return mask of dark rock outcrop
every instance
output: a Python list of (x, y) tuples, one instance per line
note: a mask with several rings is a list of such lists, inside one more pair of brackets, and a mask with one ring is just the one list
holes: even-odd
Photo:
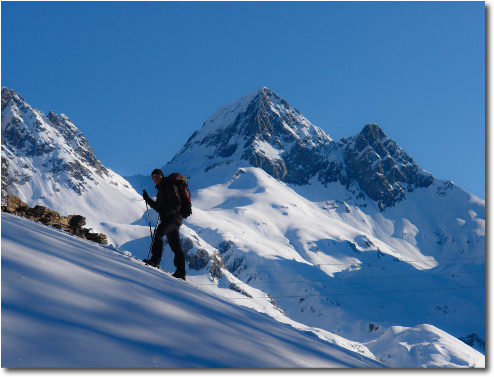
[(86, 223), (85, 217), (78, 215), (61, 216), (58, 212), (53, 211), (43, 206), (36, 205), (35, 207), (31, 208), (19, 198), (16, 196), (8, 195), (6, 199), (6, 204), (2, 207), (2, 211), (11, 214), (24, 217), (58, 229), (61, 229), (69, 233), (94, 242), (106, 245), (108, 244), (106, 235), (99, 233), (91, 233), (88, 228), (83, 228)]
[(470, 346), (475, 349), (477, 349), (483, 352), (485, 352), (485, 340), (484, 340), (476, 333), (472, 333), (464, 337), (459, 337), (459, 340), (463, 341), (466, 344)]
[(200, 270), (207, 266), (207, 265), (209, 261), (210, 260), (209, 255), (206, 250), (202, 249), (199, 249), (196, 254), (190, 255), (191, 254), (186, 254), (186, 259), (190, 268), (196, 270)]
[(344, 157), (346, 168), (346, 177), (357, 182), (360, 187), (370, 198), (378, 203), (381, 210), (387, 207), (391, 207), (405, 198), (407, 192), (412, 192), (415, 188), (427, 187), (434, 182), (433, 176), (419, 168), (412, 158), (391, 139), (387, 137), (379, 126), (375, 124), (367, 124), (360, 133), (353, 137), (343, 139), (338, 143)]

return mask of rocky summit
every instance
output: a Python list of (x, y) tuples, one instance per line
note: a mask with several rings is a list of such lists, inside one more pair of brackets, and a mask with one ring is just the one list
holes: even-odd
[[(88, 189), (88, 181), (94, 182), (92, 169), (100, 176), (109, 176), (109, 172), (95, 156), (88, 142), (83, 135), (64, 114), (58, 115), (52, 111), (46, 116), (38, 110), (33, 108), (16, 92), (7, 88), (2, 88), (2, 172), (2, 182), (7, 186), (13, 179), (19, 184), (24, 184), (31, 180), (36, 170), (41, 169), (52, 177), (54, 181), (60, 185), (66, 185), (79, 195)], [(41, 166), (31, 166), (26, 160), (21, 167), (11, 166), (12, 156), (43, 159)]]
[(127, 181), (104, 166), (94, 153), (88, 141), (83, 134), (66, 115), (49, 112), (47, 116), (41, 111), (33, 107), (16, 91), (3, 87), (2, 92), (2, 200), (8, 195), (15, 195), (32, 207), (42, 205), (62, 213), (79, 213), (87, 219), (89, 225), (101, 231), (107, 232), (99, 225), (103, 222), (135, 221), (141, 217), (143, 207), (139, 196)]
[(373, 200), (378, 202), (381, 209), (392, 206), (406, 197), (406, 192), (412, 192), (417, 188), (424, 188), (430, 186), (434, 180), (433, 176), (419, 167), (407, 153), (403, 150), (375, 124), (368, 124), (357, 136), (345, 138), (338, 142), (338, 148), (344, 157), (344, 170), (347, 178), (354, 182)]
[[(378, 203), (379, 208), (383, 211), (405, 198), (406, 193), (420, 187), (428, 187), (434, 180), (433, 176), (419, 167), (407, 153), (402, 149), (375, 124), (367, 124), (360, 133), (355, 136), (335, 141), (321, 129), (313, 125), (296, 109), (291, 107), (288, 102), (268, 88), (264, 87), (218, 109), (204, 124), (203, 127), (192, 135), (184, 146), (171, 162), (170, 167), (179, 164), (193, 173), (194, 169), (208, 171), (218, 166), (235, 164), (235, 161), (243, 161), (254, 167), (260, 168), (270, 175), (288, 184), (305, 185), (313, 178), (324, 184), (337, 182), (361, 198), (368, 198)], [(206, 161), (204, 166), (197, 164)]]
[(325, 149), (332, 145), (332, 140), (325, 132), (311, 124), (298, 110), (290, 107), (289, 103), (268, 88), (262, 88), (218, 110), (204, 123), (203, 127), (192, 135), (185, 145), (172, 161), (179, 161), (182, 156), (186, 158), (192, 153), (200, 153), (209, 163), (204, 170), (209, 170), (219, 165), (230, 164), (235, 160), (245, 161), (255, 167), (261, 168), (272, 176), (285, 182), (299, 184), (307, 183), (309, 178), (317, 173), (320, 169), (324, 159)]

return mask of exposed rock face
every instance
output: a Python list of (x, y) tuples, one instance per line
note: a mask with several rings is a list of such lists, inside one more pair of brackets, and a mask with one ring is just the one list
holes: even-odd
[(485, 352), (485, 340), (484, 340), (476, 333), (472, 333), (464, 337), (460, 337), (459, 339), (470, 346), (483, 352)]
[(196, 270), (200, 270), (207, 266), (210, 259), (209, 255), (206, 250), (202, 249), (199, 249), (196, 254), (191, 255), (187, 254), (186, 255), (186, 259), (190, 268)]
[[(87, 140), (66, 115), (57, 115), (52, 111), (46, 116), (40, 111), (30, 106), (21, 95), (10, 89), (2, 87), (2, 187), (11, 183), (18, 187), (27, 184), (36, 176), (41, 174), (59, 188), (68, 187), (79, 195), (88, 190), (93, 185), (97, 184), (94, 174), (114, 184), (110, 171), (102, 165), (93, 152)], [(1, 193), (6, 194), (3, 187)]]
[[(14, 90), (2, 87), (2, 115), (1, 174), (2, 178), (1, 193), (3, 203), (8, 195), (15, 195), (31, 207), (40, 205), (63, 214), (77, 213), (84, 216), (89, 227), (97, 228), (104, 223), (110, 222), (120, 224), (134, 223), (141, 217), (144, 210), (142, 198), (125, 179), (103, 165), (95, 155), (87, 139), (65, 114), (56, 115), (52, 110), (47, 115), (26, 102), (24, 98)], [(112, 234), (108, 233), (108, 242), (119, 244)]]
[[(253, 166), (261, 168), (274, 177), (289, 183), (302, 184), (307, 183), (309, 177), (313, 175), (320, 169), (322, 161), (321, 151), (317, 147), (323, 147), (332, 140), (329, 137), (313, 126), (296, 110), (290, 107), (288, 103), (269, 89), (264, 88), (252, 102), (243, 116), (236, 119), (244, 124), (241, 129), (247, 137), (246, 146), (241, 158), (250, 162)], [(278, 151), (277, 158), (267, 150), (269, 146), (273, 147), (271, 151)]]
[(52, 111), (50, 111), (47, 117), (51, 123), (60, 133), (68, 145), (72, 145), (73, 149), (82, 161), (91, 167), (93, 167), (98, 175), (102, 177), (104, 175), (108, 176), (109, 174), (108, 169), (102, 165), (102, 164), (94, 154), (88, 142), (80, 130), (76, 128), (70, 119), (65, 114), (59, 115), (56, 114)]
[(105, 245), (108, 243), (106, 235), (99, 233), (92, 233), (84, 227), (86, 220), (83, 216), (78, 215), (62, 216), (57, 212), (51, 210), (45, 207), (38, 205), (32, 208), (17, 197), (12, 195), (8, 195), (6, 201), (6, 205), (2, 207), (2, 211), (8, 213), (28, 218), (46, 225), (52, 226), (58, 229), (62, 229), (73, 235)]
[[(210, 260), (210, 257), (207, 251), (203, 249), (197, 249), (195, 254), (190, 252), (195, 249), (194, 243), (190, 238), (186, 237), (182, 237), (181, 240), (182, 247), (184, 251), (186, 260), (190, 268), (196, 270), (200, 270), (206, 267)], [(166, 240), (165, 242), (167, 245), (168, 243)]]
[(434, 182), (433, 176), (419, 167), (407, 153), (403, 150), (375, 124), (367, 124), (358, 135), (335, 142), (324, 131), (313, 125), (286, 101), (267, 88), (263, 88), (217, 110), (204, 124), (203, 127), (194, 133), (170, 164), (178, 163), (185, 168), (196, 165), (200, 170), (200, 161), (204, 161), (202, 168), (205, 172), (219, 166), (246, 162), (252, 166), (260, 168), (275, 178), (287, 183), (297, 185), (305, 185), (315, 177), (325, 185), (338, 182), (361, 199), (369, 198), (377, 203), (381, 211), (393, 206), (406, 197), (406, 193), (420, 187), (427, 187)]
[(345, 172), (348, 178), (357, 182), (362, 190), (372, 199), (378, 202), (381, 209), (391, 206), (405, 198), (406, 192), (411, 192), (418, 187), (427, 187), (433, 183), (434, 179), (432, 175), (422, 170), (405, 151), (400, 148), (393, 140), (387, 137), (379, 126), (370, 123), (356, 136), (343, 139), (339, 143), (345, 162)]
[(212, 277), (212, 278), (216, 278), (218, 279), (222, 277), (223, 275), (222, 269), (225, 268), (224, 262), (221, 256), (222, 255), (216, 255), (216, 256), (212, 261), (212, 263), (210, 269), (210, 273)]

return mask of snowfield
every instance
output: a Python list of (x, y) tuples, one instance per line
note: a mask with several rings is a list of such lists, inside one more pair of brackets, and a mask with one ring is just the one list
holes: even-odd
[[(217, 295), (206, 291), (212, 284), (201, 286), (204, 276), (190, 276), (187, 283), (174, 279), (164, 272), (147, 266), (130, 256), (22, 218), (2, 213), (2, 368), (188, 368), (221, 367), (244, 368), (369, 368), (390, 366), (410, 368), (419, 365), (426, 367), (485, 367), (485, 357), (459, 340), (428, 324), (413, 328), (393, 327), (366, 348), (322, 330), (301, 325), (282, 316), (276, 320), (254, 310), (233, 304)], [(386, 364), (379, 362), (369, 349), (390, 353)], [(266, 310), (258, 299), (256, 310)], [(349, 350), (353, 345), (355, 352)]]
[[(79, 214), (86, 217), (88, 229), (106, 234), (110, 246), (104, 247), (2, 212), (2, 367), (305, 367), (484, 368), (486, 334), (485, 203), (449, 181), (434, 179), (376, 125), (366, 125), (360, 134), (335, 142), (272, 91), (264, 87), (216, 110), (163, 169), (165, 175), (176, 171), (188, 177), (194, 211), (179, 230), (187, 262), (187, 283), (169, 277), (174, 270), (172, 252), (166, 244), (159, 271), (139, 262), (149, 254), (150, 228), (141, 190), (146, 188), (151, 196), (157, 192), (149, 176), (121, 177), (106, 167), (94, 156), (87, 140), (68, 117), (50, 112), (47, 116), (30, 106), (15, 92), (2, 87), (2, 192), (17, 195), (30, 206), (43, 205), (64, 215)], [(150, 210), (153, 227), (159, 216)]]
[(198, 289), (188, 282), (179, 281), (130, 257), (48, 227), (14, 216), (2, 214), (2, 368), (199, 368), (203, 367), (268, 368), (365, 368), (384, 367), (381, 363), (320, 339), (312, 334), (297, 330), (252, 310), (231, 304), (219, 297)]

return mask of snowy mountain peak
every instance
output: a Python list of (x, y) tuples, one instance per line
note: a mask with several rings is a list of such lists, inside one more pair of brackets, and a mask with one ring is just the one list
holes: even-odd
[(407, 192), (412, 192), (415, 188), (427, 187), (433, 183), (434, 177), (429, 173), (420, 168), (408, 154), (396, 144), (396, 142), (387, 136), (377, 124), (367, 124), (360, 133), (353, 137), (342, 139), (338, 144), (345, 161), (347, 178), (357, 182), (370, 198), (378, 202), (381, 209), (389, 207), (405, 198)]
[(320, 149), (333, 141), (324, 131), (314, 126), (297, 110), (292, 108), (287, 101), (266, 87), (263, 87), (242, 97), (238, 100), (228, 104), (215, 111), (199, 130), (195, 132), (170, 163), (193, 174), (203, 171), (205, 172), (222, 165), (247, 165), (261, 168), (277, 179), (299, 184), (306, 183), (309, 177), (315, 174), (315, 170), (307, 172), (303, 161), (320, 160)]
[(104, 176), (109, 177), (109, 170), (100, 162), (93, 152), (87, 140), (82, 133), (65, 114), (58, 115), (51, 111), (50, 111), (47, 117), (50, 122), (63, 138), (67, 145), (71, 146), (76, 154), (88, 165), (94, 168), (96, 174), (103, 178)]
[[(82, 133), (65, 114), (58, 115), (51, 111), (47, 115), (29, 105), (24, 98), (13, 90), (3, 87), (2, 92), (2, 197), (6, 194), (12, 194), (19, 197), (30, 206), (43, 205), (62, 214), (80, 214), (86, 217), (89, 225), (93, 226), (102, 221), (129, 219), (137, 219), (142, 213), (141, 205), (137, 205), (138, 195), (128, 182), (104, 166), (96, 156)], [(132, 209), (123, 214), (109, 203), (124, 202), (132, 198), (136, 204)]]
[(2, 100), (1, 104), (2, 112), (6, 106), (12, 101), (18, 104), (25, 103), (25, 102), (24, 98), (14, 91), (5, 87), (2, 87)]
[(342, 184), (359, 201), (363, 198), (367, 197), (376, 202), (381, 211), (393, 206), (406, 197), (406, 193), (420, 187), (428, 187), (434, 180), (431, 174), (421, 169), (406, 152), (401, 149), (377, 124), (367, 124), (358, 135), (335, 142), (321, 129), (313, 125), (297, 110), (291, 107), (286, 100), (268, 88), (262, 87), (215, 111), (199, 130), (193, 134), (184, 146), (165, 169), (185, 171), (187, 175), (191, 176), (223, 166), (241, 167), (246, 165), (261, 168), (275, 178), (289, 184), (306, 185), (315, 179), (325, 186), (334, 183)]
[(384, 133), (382, 129), (376, 124), (367, 124), (360, 133), (367, 138), (369, 140), (374, 140), (374, 141), (386, 139), (387, 137)]
[[(263, 87), (244, 96), (238, 100), (223, 106), (214, 112), (204, 124), (202, 128), (192, 135), (188, 142), (204, 144), (210, 146), (221, 146), (218, 140), (222, 133), (227, 132), (229, 144), (233, 145), (232, 135), (242, 135), (250, 145), (254, 139), (270, 141), (275, 144), (282, 145), (283, 139), (293, 137), (304, 142), (311, 142), (315, 147), (317, 137), (331, 140), (324, 132), (311, 124), (302, 116), (298, 110), (291, 108), (287, 101), (266, 87)], [(229, 156), (227, 151), (219, 151), (219, 155), (223, 154)]]
[[(6, 156), (22, 155), (26, 160), (37, 157), (37, 161), (43, 161), (37, 167), (25, 161), (23, 166), (11, 166), (11, 175), (22, 174), (28, 179), (31, 174), (26, 171), (34, 172), (40, 169), (45, 170), (56, 183), (64, 182), (79, 194), (87, 190), (88, 181), (94, 181), (92, 175), (94, 171), (98, 176), (110, 178), (109, 172), (95, 156), (85, 137), (65, 115), (57, 115), (52, 111), (46, 116), (40, 111), (33, 108), (20, 96), (15, 91), (4, 88), (2, 94), (2, 133), (3, 137), (2, 152), (6, 157), (6, 161), (11, 159)], [(67, 177), (62, 177), (65, 172)]]

